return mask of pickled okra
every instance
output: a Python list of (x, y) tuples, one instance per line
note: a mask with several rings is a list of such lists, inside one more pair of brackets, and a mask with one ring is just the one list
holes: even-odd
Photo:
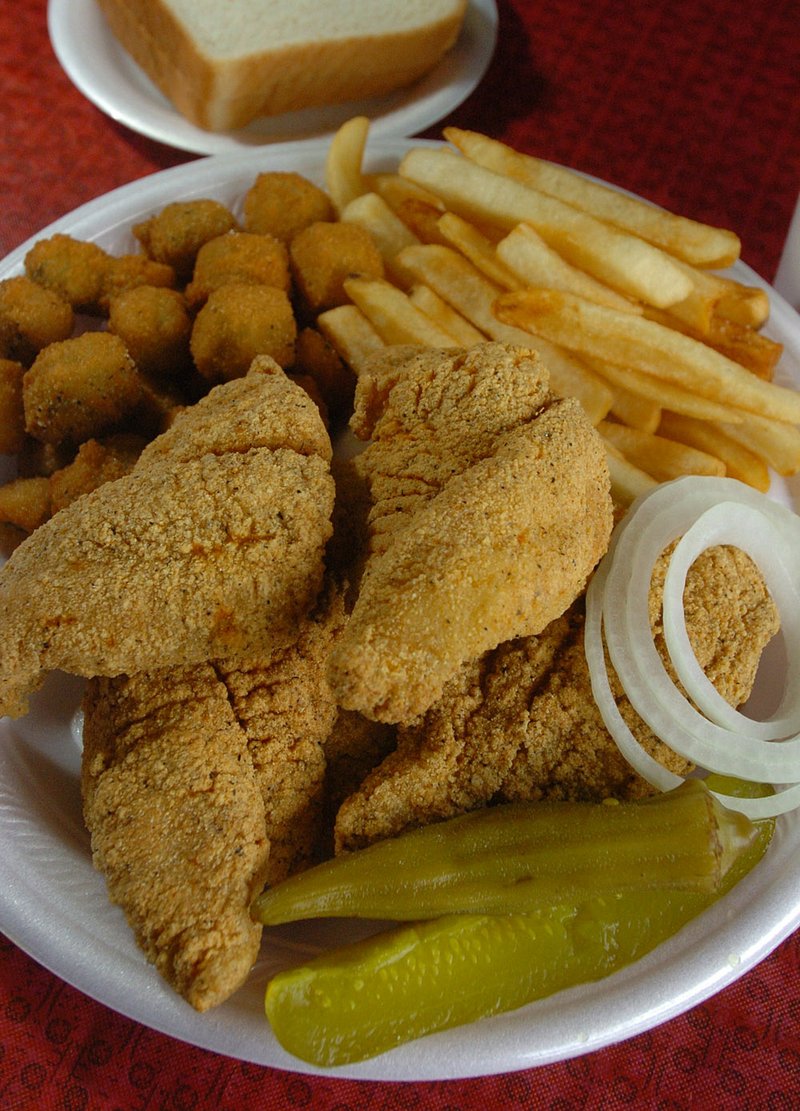
[(404, 921), (455, 913), (498, 914), (529, 913), (537, 908), (564, 902), (574, 904), (599, 895), (651, 888), (716, 890), (732, 859), (753, 835), (754, 825), (740, 813), (725, 809), (700, 780), (690, 780), (674, 790), (639, 801), (618, 803), (542, 802), (504, 804), (459, 816), (343, 855), (298, 874), (263, 892), (253, 903), (252, 916), (267, 926), (310, 917), (361, 917)]
[[(279, 973), (268, 985), (264, 1007), (277, 1039), (286, 1050), (315, 1066), (330, 1067), (363, 1060), (415, 1038), (521, 1006), (568, 987), (599, 979), (636, 960), (668, 938), (738, 882), (763, 857), (772, 836), (774, 820), (755, 822), (751, 839), (741, 842), (717, 891), (662, 888), (653, 883), (648, 890), (605, 893), (574, 904), (566, 901), (523, 915), (452, 915), (395, 928), (320, 956), (305, 965)], [(737, 794), (737, 783), (725, 779), (715, 789)]]

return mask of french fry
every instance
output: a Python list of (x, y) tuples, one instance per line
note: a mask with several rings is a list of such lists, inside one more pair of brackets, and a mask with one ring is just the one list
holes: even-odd
[(509, 230), (521, 222), (531, 223), (543, 238), (572, 264), (591, 273), (594, 277), (633, 298), (663, 308), (685, 299), (692, 291), (692, 281), (666, 253), (637, 237), (619, 230), (561, 201), (488, 169), (445, 149), (414, 148), (405, 155), (400, 164), (400, 174), (438, 194), (448, 209), (480, 225), (486, 224)]
[(367, 229), (373, 237), (383, 258), (387, 274), (391, 279), (402, 286), (407, 286), (410, 280), (396, 260), (401, 248), (420, 241), (378, 193), (368, 192), (356, 197), (345, 206), (340, 217), (341, 221), (356, 223)]
[(316, 322), (318, 328), (356, 375), (360, 374), (368, 360), (385, 346), (384, 342), (365, 316), (355, 305), (345, 304), (326, 311), (319, 315)]
[(637, 467), (612, 445), (606, 441), (605, 446), (610, 478), (612, 499), (616, 505), (627, 507), (639, 496), (646, 493), (658, 484), (656, 479)]
[(566, 261), (561, 255), (547, 244), (530, 224), (519, 224), (496, 244), (496, 254), (519, 279), (517, 284), (557, 289), (576, 294), (620, 310), (642, 314), (642, 307)]
[(784, 346), (751, 327), (713, 315), (704, 333), (694, 328), (668, 310), (646, 309), (645, 314), (648, 318), (673, 328), (706, 344), (766, 381), (771, 381), (783, 350)]
[(362, 172), (364, 152), (369, 131), (369, 119), (363, 116), (355, 116), (347, 120), (334, 134), (329, 145), (324, 168), (325, 186), (337, 214), (340, 215), (347, 206), (354, 198), (367, 191), (366, 183)]
[(507, 175), (524, 184), (567, 202), (599, 218), (635, 234), (696, 266), (718, 268), (729, 266), (740, 257), (740, 240), (733, 232), (679, 216), (587, 178), (575, 171), (517, 151), (480, 133), (449, 127), (444, 129), (444, 136), (470, 159), (494, 171)]
[(719, 459), (725, 464), (726, 474), (762, 492), (766, 492), (770, 485), (769, 469), (762, 458), (729, 436), (713, 423), (665, 411), (658, 430), (659, 435), (694, 447)]
[(511, 290), (520, 288), (525, 284), (505, 263), (497, 254), (493, 243), (476, 227), (454, 213), (446, 212), (437, 221), (438, 228), (445, 241), (459, 251), (477, 267), (483, 274), (500, 287)]
[[(705, 314), (721, 317), (749, 327), (760, 328), (769, 317), (769, 297), (761, 287), (748, 286), (732, 278), (677, 262), (685, 275), (691, 279), (694, 289), (684, 304), (678, 303), (671, 307), (674, 314), (687, 323), (700, 328)], [(705, 306), (702, 314), (697, 310), (700, 305)]]
[(628, 366), (620, 366), (584, 353), (581, 357), (583, 362), (610, 384), (613, 390), (625, 389), (663, 408), (668, 408), (676, 412), (702, 420), (713, 420), (740, 423), (747, 417), (741, 410), (733, 406), (720, 403), (699, 395), (676, 384), (660, 379), (653, 375), (640, 372)]
[(563, 396), (572, 396), (580, 400), (593, 424), (609, 413), (612, 402), (612, 392), (602, 380), (558, 347), (524, 330), (506, 325), (497, 319), (491, 307), (500, 290), (480, 273), (469, 261), (451, 248), (433, 244), (407, 247), (401, 253), (402, 264), (415, 274), (417, 280), (426, 284), (485, 335), (499, 341), (517, 344), (537, 351), (547, 366), (554, 390)]
[(786, 477), (800, 473), (800, 428), (793, 424), (780, 420), (770, 420), (748, 413), (741, 424), (720, 423), (720, 429), (733, 439), (758, 455), (779, 475)]
[(421, 242), (448, 245), (448, 241), (439, 228), (439, 221), (444, 212), (438, 205), (419, 198), (409, 197), (400, 202), (396, 210), (397, 214)]
[(660, 482), (691, 474), (716, 476), (721, 477), (725, 475), (725, 465), (722, 461), (707, 453), (685, 444), (609, 421), (602, 421), (596, 426), (600, 435), (634, 465)]
[(422, 283), (414, 283), (408, 291), (409, 298), (414, 305), (431, 318), (442, 328), (451, 335), (457, 344), (466, 347), (485, 341), (486, 336), (476, 328), (464, 317), (428, 286)]
[(413, 344), (431, 347), (453, 347), (452, 337), (412, 303), (404, 292), (384, 279), (351, 278), (345, 280), (344, 287), (347, 294), (373, 326), (386, 344)]
[(635, 392), (619, 382), (612, 384), (608, 376), (602, 373), (606, 366), (599, 360), (586, 360), (586, 365), (597, 373), (612, 386), (613, 399), (610, 414), (623, 424), (650, 433), (656, 433), (661, 420), (662, 409), (659, 401)]
[(763, 416), (792, 423), (800, 423), (800, 393), (760, 379), (712, 348), (656, 322), (604, 307), (572, 295), (549, 290), (527, 290), (503, 294), (495, 304), (495, 312), (503, 322), (529, 330), (573, 351), (593, 355), (615, 364), (626, 366), (679, 386), (703, 397)]
[(435, 194), (403, 177), (397, 172), (384, 172), (365, 176), (365, 181), (369, 188), (381, 196), (393, 211), (398, 212), (406, 201), (412, 200), (425, 203), (432, 207), (437, 208), (441, 214), (445, 211), (445, 206)]

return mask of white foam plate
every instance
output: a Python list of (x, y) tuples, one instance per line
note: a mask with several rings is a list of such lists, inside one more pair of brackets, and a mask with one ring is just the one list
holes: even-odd
[(413, 136), (444, 117), (470, 95), (482, 78), (490, 62), (496, 42), (498, 18), (495, 0), (470, 0), (460, 37), (450, 52), (434, 70), (413, 85), (385, 97), (257, 119), (243, 129), (226, 133), (210, 133), (195, 126), (179, 113), (116, 40), (95, 0), (48, 0), (48, 24), (51, 43), (58, 60), (75, 86), (95, 105), (117, 122), (150, 138), (179, 149), (207, 155), (238, 151), (255, 146), (331, 135), (349, 117), (363, 114), (371, 118), (373, 135)]
[[(207, 1015), (198, 1015), (168, 988), (138, 950), (119, 910), (108, 903), (103, 878), (92, 869), (88, 836), (82, 823), (79, 788), (80, 740), (74, 717), (81, 691), (80, 681), (56, 673), (34, 699), (30, 714), (18, 721), (0, 720), (0, 929), (35, 959), (91, 997), (148, 1026), (185, 1041), (235, 1058), (299, 1072), (316, 1072), (285, 1053), (276, 1042), (263, 1013), (263, 991), (271, 973), (328, 946), (354, 938), (364, 927), (340, 920), (270, 931), (249, 981), (232, 999)], [(766, 858), (730, 894), (645, 958), (600, 982), (572, 989), (508, 1014), (421, 1039), (369, 1061), (337, 1070), (334, 1075), (381, 1080), (449, 1079), (512, 1071), (577, 1056), (647, 1030), (698, 1004), (752, 968), (800, 924), (800, 812), (782, 817)], [(130, 226), (174, 199), (213, 195), (235, 208), (257, 172), (266, 169), (294, 169), (320, 181), (327, 143), (317, 141), (206, 159), (165, 171), (123, 187), (58, 220), (0, 262), (0, 279), (21, 272), (24, 256), (34, 240), (58, 231), (97, 242), (112, 252), (136, 249)], [(766, 331), (786, 346), (776, 380), (797, 386), (800, 381), (800, 317), (772, 290), (772, 317)], [(371, 140), (365, 165), (371, 170), (394, 168), (399, 154), (419, 141)], [(800, 499), (800, 485), (776, 484), (775, 495), (796, 505)], [(741, 280), (770, 288), (742, 263), (732, 270)]]

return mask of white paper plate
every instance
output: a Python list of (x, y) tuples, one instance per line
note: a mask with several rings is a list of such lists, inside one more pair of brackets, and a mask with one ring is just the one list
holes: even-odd
[(112, 119), (150, 138), (179, 149), (201, 154), (234, 152), (253, 146), (331, 135), (343, 121), (356, 114), (366, 115), (373, 121), (372, 134), (406, 136), (417, 134), (449, 113), (469, 96), (485, 74), (495, 47), (498, 18), (495, 0), (470, 0), (462, 31), (457, 43), (436, 69), (412, 86), (385, 97), (259, 119), (237, 132), (215, 134), (194, 126), (174, 108), (115, 39), (95, 0), (48, 0), (48, 23), (51, 42), (60, 64), (78, 89)]
[[(247, 985), (223, 1006), (201, 1017), (166, 987), (138, 950), (119, 910), (108, 904), (103, 878), (93, 871), (79, 799), (80, 741), (72, 719), (80, 697), (80, 681), (53, 674), (24, 719), (0, 721), (0, 928), (35, 959), (90, 996), (154, 1029), (232, 1057), (300, 1072), (315, 1072), (285, 1053), (275, 1042), (263, 1013), (263, 991), (271, 972), (319, 949), (355, 936), (364, 927), (336, 921), (272, 931)], [(445, 1079), (512, 1071), (576, 1056), (649, 1029), (704, 1000), (752, 967), (800, 924), (800, 813), (782, 817), (767, 857), (733, 892), (644, 959), (598, 983), (572, 989), (509, 1014), (422, 1039), (362, 1064), (337, 1070), (333, 1075), (386, 1080)], [(172, 199), (212, 195), (234, 207), (260, 169), (293, 169), (319, 180), (327, 143), (305, 143), (207, 159), (171, 169), (121, 188), (57, 221), (34, 239), (59, 231), (95, 241), (113, 252), (133, 249), (130, 226)], [(768, 333), (786, 345), (779, 377), (784, 384), (800, 383), (800, 317), (775, 293)], [(374, 170), (394, 167), (398, 153), (419, 142), (378, 140), (369, 144), (366, 166)], [(0, 264), (0, 279), (19, 272), (31, 239)], [(800, 503), (800, 488), (789, 483), (775, 489), (782, 499)], [(743, 280), (769, 288), (744, 265), (733, 270)]]

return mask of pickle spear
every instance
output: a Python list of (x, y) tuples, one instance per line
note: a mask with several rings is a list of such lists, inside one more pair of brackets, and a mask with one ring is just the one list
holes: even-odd
[[(332, 1067), (367, 1059), (414, 1038), (519, 1007), (571, 986), (600, 979), (639, 958), (673, 934), (727, 891), (763, 857), (773, 834), (774, 819), (756, 822), (754, 836), (740, 845), (717, 891), (660, 888), (604, 894), (573, 905), (565, 901), (524, 915), (451, 915), (393, 929), (317, 957), (305, 965), (279, 973), (268, 984), (265, 1001), (266, 1014), (281, 1045), (298, 1058), (319, 1067)], [(742, 788), (734, 781), (715, 778), (714, 788), (730, 795)]]
[(269, 888), (256, 898), (250, 911), (255, 919), (268, 926), (311, 917), (355, 917), (409, 921), (451, 914), (516, 914), (560, 903), (576, 904), (598, 895), (653, 888), (675, 888), (714, 892), (737, 853), (755, 836), (755, 825), (741, 813), (724, 808), (700, 780), (689, 780), (674, 790), (635, 802), (597, 804), (547, 801), (498, 805), (434, 824), (327, 861)]

